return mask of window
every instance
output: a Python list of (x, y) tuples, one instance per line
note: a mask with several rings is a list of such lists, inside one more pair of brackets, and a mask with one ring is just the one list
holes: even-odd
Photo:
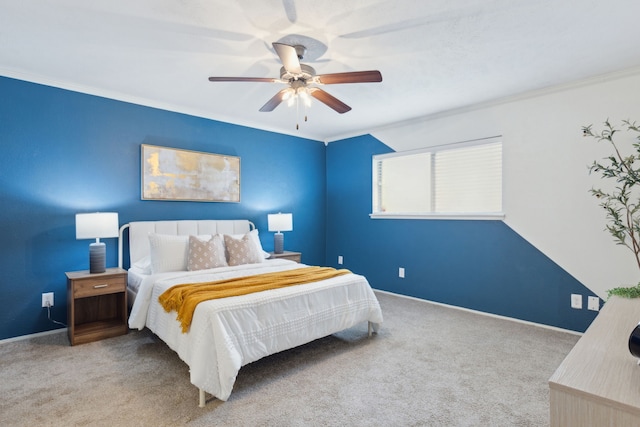
[(373, 189), (372, 200), (373, 208), (372, 217), (472, 217), (491, 218), (502, 217), (502, 143), (498, 137), (483, 140), (437, 147), (425, 150), (373, 156)]

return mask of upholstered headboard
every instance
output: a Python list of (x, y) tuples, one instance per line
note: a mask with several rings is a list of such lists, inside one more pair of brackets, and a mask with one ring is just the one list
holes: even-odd
[(124, 234), (125, 230), (129, 229), (129, 249), (130, 265), (148, 256), (150, 252), (149, 239), (149, 234), (152, 233), (170, 235), (196, 235), (219, 234), (243, 234), (248, 232), (255, 228), (254, 224), (247, 220), (182, 220), (168, 221), (141, 221), (131, 222), (120, 227), (118, 250), (118, 266), (123, 269), (123, 256)]

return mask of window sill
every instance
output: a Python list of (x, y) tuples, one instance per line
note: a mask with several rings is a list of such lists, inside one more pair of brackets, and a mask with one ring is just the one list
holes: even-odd
[(440, 220), (444, 219), (447, 220), (502, 220), (506, 217), (504, 213), (434, 213), (412, 214), (375, 213), (369, 214), (371, 219), (406, 219), (431, 220), (435, 219)]

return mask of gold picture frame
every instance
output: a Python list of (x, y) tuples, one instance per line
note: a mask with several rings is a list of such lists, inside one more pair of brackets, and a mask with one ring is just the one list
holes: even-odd
[(240, 157), (231, 156), (158, 146), (141, 144), (141, 190), (142, 200), (191, 201), (216, 202), (240, 202)]

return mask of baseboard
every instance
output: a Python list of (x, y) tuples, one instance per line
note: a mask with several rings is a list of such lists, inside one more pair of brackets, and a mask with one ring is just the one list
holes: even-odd
[(67, 328), (61, 328), (48, 331), (37, 333), (26, 335), (0, 340), (0, 345), (12, 342), (20, 341), (39, 337), (53, 334), (62, 333), (67, 333)]
[(538, 327), (555, 331), (573, 334), (582, 337), (583, 333), (575, 331), (538, 323), (523, 320), (480, 311), (457, 306), (433, 301), (425, 299), (404, 295), (382, 290), (374, 289), (375, 292), (383, 293), (426, 303), (464, 311), (472, 313), (514, 322)]

